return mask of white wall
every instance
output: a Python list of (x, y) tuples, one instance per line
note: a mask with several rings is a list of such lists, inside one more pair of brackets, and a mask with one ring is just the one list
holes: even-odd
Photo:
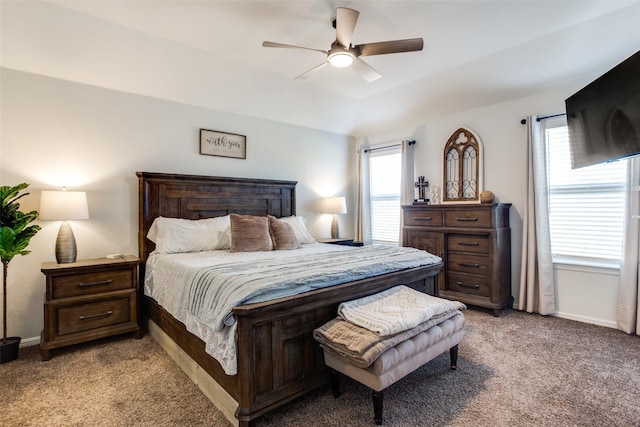
[[(334, 194), (348, 196), (350, 214), (341, 219), (341, 235), (353, 236), (355, 181), (355, 153), (353, 140), (345, 136), (178, 103), (45, 77), (4, 68), (1, 75), (0, 183), (5, 186), (29, 181), (31, 195), (23, 200), (22, 210), (39, 209), (39, 190), (58, 188), (63, 185), (88, 192), (91, 220), (72, 222), (77, 241), (79, 258), (99, 257), (109, 253), (137, 254), (137, 190), (136, 171), (162, 172), (298, 180), (297, 212), (309, 219), (311, 232), (318, 237), (328, 237), (330, 216), (317, 214), (317, 199)], [(478, 134), (484, 145), (485, 188), (495, 192), (498, 201), (512, 203), (510, 218), (512, 231), (512, 291), (517, 304), (519, 293), (520, 255), (525, 178), (525, 128), (519, 121), (528, 114), (552, 114), (564, 111), (563, 99), (580, 88), (570, 84), (551, 92), (454, 114), (430, 117), (412, 126), (369, 135), (361, 139), (373, 143), (409, 138), (416, 139), (416, 175), (424, 175), (431, 183), (442, 183), (442, 146), (459, 126), (467, 126)], [(54, 244), (59, 222), (42, 222), (41, 230), (30, 243), (31, 255), (14, 258), (9, 268), (8, 330), (10, 335), (22, 336), (25, 341), (38, 342), (43, 323), (42, 312), (44, 277), (40, 272), (40, 263), (54, 259)], [(556, 271), (558, 290), (557, 314), (561, 316), (614, 327), (618, 275), (603, 271), (563, 268)], [(198, 155), (198, 130), (205, 128), (247, 135), (247, 160)]]
[[(526, 169), (526, 127), (519, 122), (528, 115), (550, 115), (564, 112), (564, 99), (579, 89), (581, 84), (567, 84), (552, 91), (533, 96), (447, 115), (430, 117), (412, 126), (369, 135), (361, 140), (371, 143), (409, 138), (415, 139), (417, 143), (415, 150), (416, 176), (424, 175), (430, 183), (438, 183), (442, 189), (443, 146), (455, 130), (463, 126), (475, 131), (482, 141), (484, 149), (484, 189), (493, 191), (498, 202), (512, 203), (510, 218), (512, 250), (512, 291), (516, 308), (519, 298), (519, 286), (521, 265), (522, 221), (525, 197)], [(582, 321), (615, 327), (615, 313), (618, 273), (601, 269), (557, 266), (555, 271), (557, 287), (556, 315)]]
[[(71, 189), (87, 191), (91, 219), (71, 222), (78, 246), (78, 259), (95, 258), (111, 253), (137, 254), (137, 171), (297, 180), (297, 213), (308, 218), (310, 231), (317, 237), (329, 237), (331, 216), (317, 214), (318, 198), (333, 195), (344, 195), (353, 202), (352, 161), (352, 138), (326, 132), (86, 85), (4, 68), (0, 76), (1, 84), (0, 183), (6, 186), (28, 181), (30, 195), (20, 200), (22, 211), (39, 209), (39, 194), (41, 190), (59, 189), (63, 185)], [(43, 325), (44, 276), (40, 272), (41, 263), (54, 260), (54, 244), (60, 222), (41, 221), (42, 230), (33, 238), (28, 248), (32, 254), (15, 257), (8, 267), (8, 334), (22, 337), (25, 342), (37, 342)], [(246, 160), (199, 155), (199, 128), (247, 135)], [(353, 235), (353, 218), (349, 215), (341, 218), (341, 233), (346, 236)]]

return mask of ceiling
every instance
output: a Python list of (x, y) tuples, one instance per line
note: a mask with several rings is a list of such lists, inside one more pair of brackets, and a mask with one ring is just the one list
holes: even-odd
[[(524, 96), (572, 82), (586, 83), (640, 49), (640, 1), (480, 1), (189, 1), (185, 0), (10, 2), (3, 0), (3, 66), (159, 97), (356, 136), (408, 123), (426, 115), (447, 113)], [(424, 51), (362, 58), (384, 77), (368, 84), (352, 70), (327, 66), (307, 80), (294, 80), (296, 76), (325, 61), (324, 54), (310, 50), (265, 48), (260, 45), (267, 40), (328, 51), (336, 36), (331, 24), (337, 7), (349, 7), (360, 12), (352, 44), (420, 37), (424, 39)], [(95, 75), (100, 60), (93, 52), (97, 47), (113, 56), (128, 54), (129, 74), (120, 78)], [(135, 72), (136, 66), (144, 67), (135, 58), (148, 55), (147, 64), (153, 64), (152, 54), (162, 55), (163, 68), (175, 67), (175, 74), (154, 84), (154, 73)], [(225, 106), (207, 102), (202, 94), (215, 92), (230, 100)], [(209, 71), (198, 74), (178, 68), (191, 60)], [(63, 48), (46, 43), (69, 36), (75, 39)], [(63, 61), (74, 48), (85, 60)], [(52, 49), (61, 49), (56, 61), (50, 53)], [(161, 53), (155, 51), (160, 44), (168, 46)], [(119, 41), (120, 34), (137, 35)], [(77, 38), (92, 40), (84, 45)], [(138, 56), (122, 51), (137, 50)]]

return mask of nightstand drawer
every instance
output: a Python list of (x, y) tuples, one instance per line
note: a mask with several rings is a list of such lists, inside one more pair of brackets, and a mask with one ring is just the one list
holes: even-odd
[(53, 299), (92, 294), (112, 291), (124, 289), (133, 288), (134, 284), (134, 279), (132, 276), (136, 270), (130, 269), (125, 270), (114, 270), (99, 272), (92, 272), (81, 274), (53, 277)]
[(489, 254), (490, 241), (488, 235), (458, 234), (449, 234), (447, 237), (447, 249), (450, 251), (466, 252), (482, 254)]
[(57, 335), (60, 336), (66, 335), (129, 322), (131, 321), (130, 298), (122, 298), (63, 307), (57, 308)]
[(454, 227), (480, 227), (487, 228), (492, 227), (492, 211), (487, 209), (478, 209), (470, 208), (463, 210), (449, 210), (445, 212), (445, 226)]
[(484, 277), (450, 272), (447, 276), (446, 290), (481, 296), (489, 296), (489, 281), (487, 277)]
[(447, 259), (447, 269), (451, 272), (459, 272), (477, 275), (485, 277), (488, 277), (491, 270), (491, 261), (488, 256), (478, 255), (473, 255), (454, 253), (449, 253)]

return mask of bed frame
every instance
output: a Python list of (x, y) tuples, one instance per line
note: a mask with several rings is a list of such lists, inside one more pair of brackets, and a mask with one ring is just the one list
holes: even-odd
[[(170, 344), (162, 346), (169, 352), (175, 347), (175, 352), (172, 356), (234, 425), (248, 426), (258, 417), (329, 382), (330, 374), (324, 363), (323, 352), (311, 336), (313, 330), (336, 316), (337, 306), (341, 302), (373, 294), (400, 284), (404, 284), (432, 295), (437, 295), (437, 281), (441, 264), (414, 268), (293, 296), (260, 303), (238, 306), (233, 309), (237, 320), (238, 375), (227, 376), (217, 361), (205, 352), (205, 344), (149, 297), (143, 298), (142, 312), (146, 314), (150, 331), (156, 339)], [(138, 238), (142, 280), (144, 276), (144, 264), (155, 245), (145, 237), (153, 221), (157, 216), (197, 219), (227, 215), (233, 213), (282, 217), (295, 214), (295, 181), (216, 177), (138, 172), (139, 190), (139, 231)], [(203, 389), (204, 382), (209, 382), (213, 391), (209, 393)]]

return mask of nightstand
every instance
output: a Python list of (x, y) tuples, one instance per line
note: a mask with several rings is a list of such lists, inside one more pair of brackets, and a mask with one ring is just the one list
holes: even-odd
[(136, 339), (142, 336), (139, 322), (138, 275), (139, 258), (132, 256), (125, 256), (120, 258), (112, 259), (103, 258), (77, 261), (72, 263), (60, 264), (53, 262), (43, 262), (41, 271), (46, 277), (46, 293), (44, 307), (44, 326), (40, 345), (41, 357), (43, 361), (51, 359), (51, 350), (58, 348), (119, 334), (133, 332)]
[(317, 242), (322, 243), (334, 244), (348, 246), (363, 246), (363, 243), (358, 241), (354, 241), (353, 239), (339, 238), (324, 238), (320, 239), (317, 239)]

